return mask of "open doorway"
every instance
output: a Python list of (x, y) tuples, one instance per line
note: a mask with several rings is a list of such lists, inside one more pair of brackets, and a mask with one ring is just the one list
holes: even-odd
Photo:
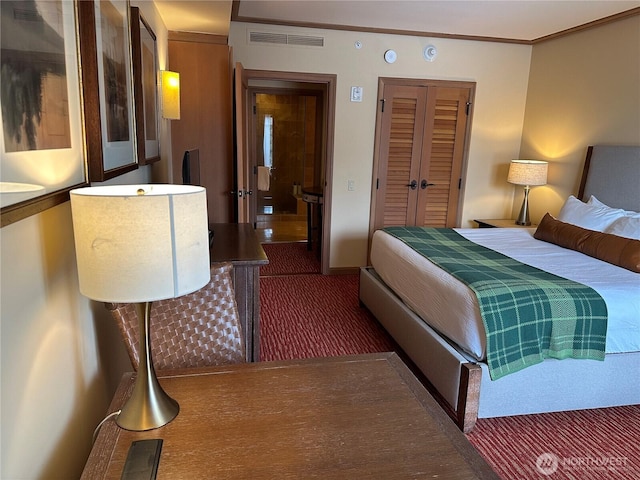
[[(336, 77), (332, 75), (248, 70), (240, 69), (236, 65), (237, 88), (244, 90), (246, 120), (239, 119), (239, 128), (246, 127), (245, 151), (237, 157), (245, 161), (238, 164), (238, 172), (243, 172), (247, 193), (239, 203), (247, 208), (244, 218), (254, 225), (261, 241), (306, 241), (310, 239), (320, 258), (322, 274), (329, 274), (329, 255), (331, 186)], [(268, 240), (263, 229), (268, 221), (271, 225)]]
[[(319, 244), (319, 226), (314, 215), (316, 207), (309, 209), (303, 192), (324, 185), (322, 162), (322, 140), (323, 90), (271, 89), (262, 87), (249, 89), (253, 107), (253, 128), (252, 155), (256, 160), (258, 172), (256, 199), (256, 227), (258, 235), (263, 243), (278, 242), (307, 241), (317, 250)], [(311, 209), (312, 218), (307, 217)]]

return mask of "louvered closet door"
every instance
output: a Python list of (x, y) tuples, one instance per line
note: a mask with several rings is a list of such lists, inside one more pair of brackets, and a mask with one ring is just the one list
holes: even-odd
[[(384, 119), (381, 126), (379, 171), (385, 173), (378, 176), (377, 192), (378, 204), (383, 206), (376, 209), (375, 218), (376, 228), (391, 226), (411, 225), (415, 223), (415, 216), (418, 188), (417, 184), (420, 171), (420, 161), (422, 154), (422, 139), (424, 131), (425, 109), (427, 97), (427, 88), (421, 87), (389, 85), (385, 89)], [(415, 187), (411, 187), (412, 182), (415, 182)]]
[(389, 226), (411, 225), (441, 227), (456, 227), (460, 195), (462, 168), (465, 154), (468, 113), (472, 95), (472, 86), (451, 86), (454, 81), (440, 87), (437, 81), (427, 81), (422, 85), (384, 84), (377, 126), (376, 181), (374, 197), (373, 230)]
[(470, 95), (469, 89), (459, 88), (428, 87), (428, 94), (425, 127), (423, 143), (418, 196), (415, 221), (415, 225), (438, 227), (454, 227), (456, 223), (461, 172), (464, 155), (464, 142), (467, 120), (467, 105)]

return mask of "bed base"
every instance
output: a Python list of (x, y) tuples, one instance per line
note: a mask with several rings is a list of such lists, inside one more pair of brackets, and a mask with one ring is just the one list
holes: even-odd
[(367, 307), (394, 339), (437, 392), (436, 398), (462, 431), (467, 432), (473, 428), (478, 418), (484, 418), (627, 405), (640, 403), (640, 352), (607, 355), (604, 362), (572, 359), (560, 360), (551, 359), (491, 382), (486, 364), (475, 361), (429, 326), (411, 310), (388, 288), (371, 267), (362, 267), (360, 271), (360, 303)]

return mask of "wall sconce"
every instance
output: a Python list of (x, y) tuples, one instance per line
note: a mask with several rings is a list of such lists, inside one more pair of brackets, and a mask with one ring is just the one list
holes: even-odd
[(507, 182), (518, 185), (524, 185), (524, 198), (520, 213), (515, 223), (519, 225), (527, 226), (531, 225), (529, 215), (528, 198), (530, 186), (534, 186), (545, 185), (547, 181), (547, 177), (548, 163), (545, 161), (531, 160), (512, 160), (508, 174)]
[(180, 119), (180, 73), (168, 71), (160, 71), (161, 80), (162, 118), (174, 120)]

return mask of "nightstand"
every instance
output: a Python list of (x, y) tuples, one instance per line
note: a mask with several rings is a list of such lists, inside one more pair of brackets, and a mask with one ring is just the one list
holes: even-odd
[(473, 219), (478, 225), (479, 228), (536, 228), (538, 224), (532, 224), (528, 226), (517, 225), (515, 222), (515, 219)]

